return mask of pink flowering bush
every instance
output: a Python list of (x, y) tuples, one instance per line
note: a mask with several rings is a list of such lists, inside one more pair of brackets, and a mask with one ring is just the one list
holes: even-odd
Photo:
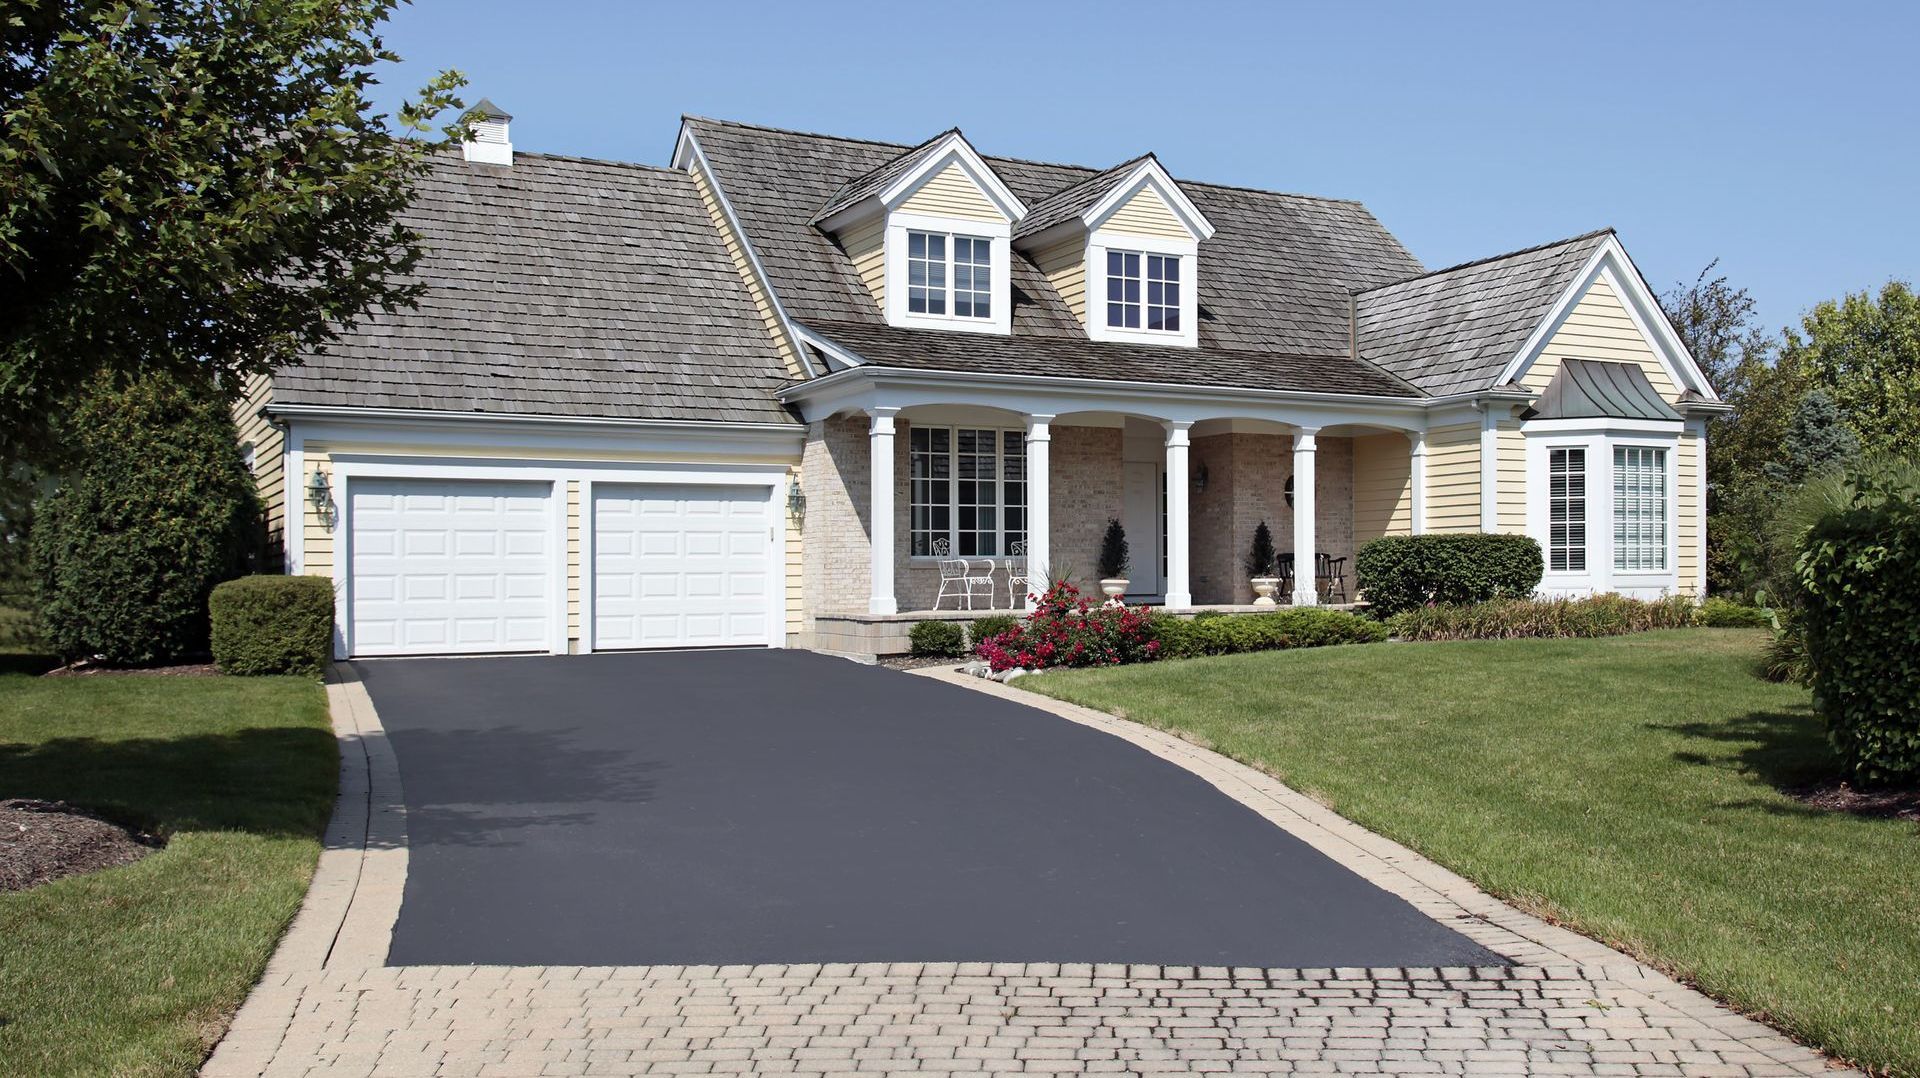
[(1018, 626), (980, 641), (975, 651), (996, 673), (1016, 668), (1035, 670), (1063, 667), (1101, 666), (1150, 661), (1160, 653), (1152, 616), (1145, 608), (1127, 607), (1105, 608), (1064, 581), (1053, 583), (1039, 599), (1035, 609)]

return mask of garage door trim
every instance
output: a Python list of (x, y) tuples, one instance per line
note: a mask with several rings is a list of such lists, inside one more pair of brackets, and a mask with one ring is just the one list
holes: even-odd
[(579, 483), (581, 504), (581, 653), (592, 651), (592, 588), (590, 575), (593, 559), (590, 512), (593, 483), (762, 487), (767, 494), (767, 521), (775, 540), (768, 544), (768, 571), (774, 583), (767, 611), (769, 648), (785, 644), (786, 548), (783, 509), (788, 472), (784, 467), (761, 464), (743, 465), (557, 461), (473, 458), (417, 458), (335, 451), (330, 460), (336, 518), (330, 530), (335, 544), (332, 568), (336, 597), (335, 659), (351, 657), (352, 485), (355, 479), (461, 479), (544, 482), (550, 484), (550, 516), (551, 654), (565, 654), (569, 650), (568, 623), (567, 482)]

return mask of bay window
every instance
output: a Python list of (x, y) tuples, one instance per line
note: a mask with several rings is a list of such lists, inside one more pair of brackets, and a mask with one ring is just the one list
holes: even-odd
[(1661, 571), (1667, 568), (1668, 495), (1666, 450), (1662, 448), (1619, 446), (1613, 450), (1613, 509), (1614, 569), (1620, 571)]
[(917, 558), (950, 555), (964, 557), (1007, 555), (1013, 543), (1025, 539), (1025, 441), (1023, 431), (988, 428), (913, 426), (909, 430), (909, 553)]

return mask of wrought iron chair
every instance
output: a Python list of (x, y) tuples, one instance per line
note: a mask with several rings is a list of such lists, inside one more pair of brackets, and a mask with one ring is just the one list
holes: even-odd
[(1294, 590), (1295, 573), (1293, 552), (1277, 554), (1277, 565), (1279, 581), (1278, 592), (1285, 602), (1291, 603)]
[(1010, 559), (1007, 565), (1008, 588), (1010, 600), (1009, 609), (1020, 609), (1024, 604), (1025, 599), (1031, 588), (1031, 582), (1027, 560), (1027, 543), (1023, 540), (1017, 540), (1009, 544)]
[(1317, 553), (1316, 558), (1316, 588), (1323, 599), (1331, 601), (1336, 591), (1342, 603), (1349, 601), (1345, 584), (1345, 566), (1348, 559), (1344, 556), (1335, 558), (1325, 553)]

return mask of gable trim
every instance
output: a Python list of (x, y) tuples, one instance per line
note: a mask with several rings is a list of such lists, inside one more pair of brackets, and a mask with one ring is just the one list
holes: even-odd
[(1155, 158), (1149, 156), (1105, 195), (1079, 215), (1089, 232), (1096, 231), (1122, 207), (1143, 190), (1152, 188), (1197, 242), (1211, 239), (1216, 229)]
[(1719, 400), (1707, 379), (1665, 316), (1658, 303), (1616, 237), (1608, 236), (1597, 248), (1492, 384), (1501, 385), (1517, 382), (1539, 357), (1596, 280), (1605, 282), (1621, 302), (1632, 324), (1679, 387), (1693, 390), (1712, 403)]
[(1028, 213), (1028, 208), (1005, 184), (959, 132), (955, 131), (947, 135), (911, 169), (877, 194), (880, 203), (891, 211), (951, 164), (957, 165), (1010, 223), (1018, 221)]

